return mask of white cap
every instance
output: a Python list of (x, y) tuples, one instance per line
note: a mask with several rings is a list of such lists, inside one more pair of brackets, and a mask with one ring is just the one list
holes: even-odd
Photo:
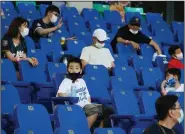
[(95, 37), (100, 41), (104, 41), (110, 39), (109, 36), (108, 38), (106, 32), (102, 29), (96, 29), (93, 33), (93, 37)]

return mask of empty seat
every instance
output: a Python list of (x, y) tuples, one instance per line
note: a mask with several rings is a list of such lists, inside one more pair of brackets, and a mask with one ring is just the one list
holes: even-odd
[(122, 21), (120, 13), (118, 11), (106, 10), (104, 12), (104, 18), (107, 23), (113, 25), (122, 25)]
[(181, 106), (185, 105), (184, 104), (184, 92), (168, 92), (169, 95), (176, 95), (178, 98), (178, 100)]
[(110, 97), (107, 89), (107, 84), (109, 83), (105, 83), (104, 85), (104, 80), (99, 80), (103, 78), (97, 78), (99, 77), (85, 75), (84, 77), (83, 77), (86, 83), (89, 93), (91, 97), (91, 98), (102, 99), (108, 99), (109, 101)]
[(116, 47), (118, 51), (118, 54), (122, 54), (123, 55), (128, 59), (129, 59), (134, 56), (137, 55), (136, 52), (136, 50), (130, 45), (125, 45), (121, 43), (116, 44)]
[[(55, 123), (56, 132), (63, 134), (67, 133), (80, 134), (90, 134), (90, 131), (88, 127), (88, 123), (84, 112), (82, 108), (76, 105), (67, 106), (65, 105), (57, 105), (54, 111)], [(80, 120), (80, 124), (79, 122)]]
[(17, 8), (18, 6), (19, 13), (23, 15), (24, 16), (30, 16), (35, 15), (39, 13), (39, 14), (41, 13), (37, 12), (37, 10), (34, 4), (32, 3), (27, 2), (29, 3), (24, 3), (20, 2), (22, 3), (18, 3)]
[(142, 44), (140, 48), (141, 50), (142, 56), (147, 58), (148, 59), (152, 61), (153, 53), (154, 55), (155, 51), (154, 48), (150, 45), (146, 44)]
[(50, 81), (52, 82), (53, 81), (53, 77), (56, 76), (57, 73), (61, 73), (66, 74), (67, 72), (67, 68), (65, 64), (61, 63), (56, 63), (48, 62), (47, 66), (47, 70), (49, 74)]
[(21, 104), (19, 95), (17, 90), (13, 85), (9, 84), (4, 84), (2, 85), (1, 86), (1, 94), (2, 104), (1, 102), (2, 106), (2, 114), (6, 114), (13, 115), (13, 112), (15, 105), (20, 104)]
[(28, 104), (30, 105), (22, 104), (18, 104), (20, 105), (16, 105), (14, 113), (15, 118), (16, 128), (14, 132), (16, 134), (24, 134), (28, 133), (41, 134), (52, 134), (53, 132), (51, 124), (49, 115), (47, 111), (44, 106), (37, 104)]
[(45, 15), (45, 11), (48, 6), (49, 5), (44, 4), (40, 4), (39, 8), (41, 16), (44, 17)]
[(147, 24), (151, 25), (153, 22), (159, 21), (163, 20), (161, 14), (157, 13), (152, 13), (148, 12), (146, 15)]
[(146, 86), (156, 89), (156, 82), (161, 81), (163, 78), (161, 71), (159, 68), (144, 68), (143, 67), (141, 76), (142, 82), (142, 83), (145, 87)]
[(125, 56), (120, 54), (118, 55), (119, 54), (114, 54), (113, 56), (115, 60), (114, 62), (116, 66), (128, 66), (128, 62)]
[(97, 134), (126, 134), (126, 133), (123, 129), (119, 128), (96, 128), (94, 133)]
[(109, 31), (107, 28), (106, 23), (102, 20), (93, 20), (89, 22), (89, 25), (91, 33), (93, 33), (95, 30), (100, 28), (104, 30), (108, 33)]
[[(137, 126), (139, 124), (143, 122), (147, 123), (144, 125), (148, 125), (146, 124), (153, 122), (153, 116), (143, 115), (145, 114), (140, 114), (138, 103), (135, 95), (133, 91), (118, 89), (113, 89), (113, 92), (112, 92), (114, 99), (113, 99), (117, 112), (117, 114), (113, 115), (111, 115), (112, 123), (113, 127), (117, 126), (114, 121), (116, 121), (116, 122), (122, 119), (126, 119), (130, 121), (127, 121), (127, 125), (125, 123), (124, 128), (126, 129), (125, 127), (129, 124), (130, 125), (126, 128), (129, 129), (133, 124), (130, 122), (134, 122), (135, 124), (133, 125)], [(139, 121), (140, 120), (142, 121)]]
[(75, 31), (74, 34), (77, 38), (79, 40), (84, 40), (85, 44), (88, 46), (92, 45), (93, 41), (92, 40), (92, 34), (90, 32), (86, 32), (82, 30), (78, 31)]
[(84, 41), (82, 40), (75, 41), (71, 40), (70, 40), (68, 41), (67, 42), (67, 48), (69, 53), (74, 56), (79, 57), (81, 54), (82, 50), (86, 45)]
[(159, 92), (155, 91), (142, 91), (139, 93), (140, 95), (139, 94), (140, 98), (140, 103), (141, 111), (143, 114), (152, 115), (156, 115), (155, 104), (156, 100), (161, 96)]
[(62, 15), (64, 20), (67, 20), (67, 16), (78, 15), (79, 15), (78, 10), (74, 7), (62, 7), (61, 10)]
[(93, 9), (83, 8), (82, 11), (82, 15), (85, 21), (86, 22), (94, 20), (96, 20), (100, 19), (100, 16), (97, 10)]
[(130, 132), (128, 133), (131, 134), (143, 134), (143, 133), (145, 129), (146, 128), (132, 128)]

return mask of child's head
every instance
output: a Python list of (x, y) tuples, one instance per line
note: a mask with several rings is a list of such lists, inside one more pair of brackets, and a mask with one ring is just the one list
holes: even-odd
[(181, 71), (179, 69), (175, 68), (168, 68), (165, 72), (166, 80), (168, 80), (173, 77), (176, 81), (180, 81), (181, 77)]
[(75, 58), (75, 57), (71, 59), (68, 61), (67, 67), (68, 73), (80, 73), (81, 75), (82, 71), (82, 64), (80, 59), (79, 58)]
[(168, 52), (171, 56), (172, 57), (176, 59), (182, 60), (183, 58), (183, 56), (180, 46), (176, 45), (171, 46), (168, 50)]

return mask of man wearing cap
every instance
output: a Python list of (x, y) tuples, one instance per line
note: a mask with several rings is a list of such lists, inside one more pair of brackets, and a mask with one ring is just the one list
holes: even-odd
[(139, 43), (144, 43), (152, 45), (159, 55), (160, 53), (161, 55), (161, 51), (157, 43), (155, 42), (151, 39), (145, 35), (140, 31), (139, 31), (141, 23), (140, 25), (140, 18), (136, 17), (132, 17), (128, 25), (121, 27), (118, 31), (116, 35), (112, 41), (111, 44), (114, 53), (117, 53), (116, 46), (117, 43), (122, 43), (126, 45), (131, 45), (137, 50), (141, 49), (140, 48)]
[(106, 32), (102, 29), (96, 29), (93, 34), (93, 44), (91, 46), (85, 47), (83, 48), (80, 59), (82, 60), (82, 62), (83, 68), (86, 64), (99, 65), (103, 65), (107, 68), (110, 69), (114, 67), (115, 66), (114, 64), (114, 60), (109, 49), (104, 47), (105, 46), (105, 42), (108, 38)]
[(183, 122), (184, 116), (182, 108), (179, 103), (178, 101), (178, 97), (175, 95), (168, 95), (160, 97), (156, 100), (155, 106), (158, 120), (160, 120), (156, 123), (155, 123), (146, 129), (145, 130), (143, 134), (181, 134), (177, 131), (183, 129), (183, 128), (178, 129), (178, 130), (173, 127), (177, 124), (179, 124)]

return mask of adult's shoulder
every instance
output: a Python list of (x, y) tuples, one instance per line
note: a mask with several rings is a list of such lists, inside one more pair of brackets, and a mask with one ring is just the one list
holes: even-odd
[(144, 130), (144, 134), (154, 134), (157, 133), (155, 132), (160, 133), (160, 129), (158, 125), (156, 124), (158, 123), (155, 123), (149, 126), (149, 127)]

